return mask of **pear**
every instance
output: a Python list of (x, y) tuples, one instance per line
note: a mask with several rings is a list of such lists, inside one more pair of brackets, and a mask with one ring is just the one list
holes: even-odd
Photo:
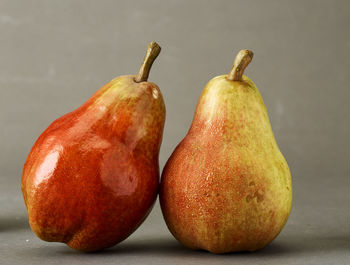
[(74, 249), (85, 251), (94, 251), (113, 246), (128, 237), (143, 221), (151, 210), (157, 195), (159, 183), (159, 165), (158, 158), (165, 118), (165, 107), (161, 92), (156, 84), (147, 81), (151, 66), (160, 51), (160, 46), (153, 41), (148, 47), (146, 55), (138, 74), (117, 77), (105, 85), (80, 107), (54, 121), (39, 137), (30, 152), (24, 166), (22, 178), (22, 190), (31, 228), (39, 238), (48, 241), (62, 242)]
[(213, 253), (224, 253), (238, 251), (253, 251), (264, 247), (278, 235), (288, 219), (292, 202), (291, 176), (288, 166), (277, 145), (272, 131), (264, 102), (256, 86), (243, 72), (252, 59), (253, 53), (247, 50), (243, 50), (238, 53), (232, 69), (228, 75), (218, 76), (209, 81), (201, 94), (192, 123), (187, 135), (176, 148), (167, 162), (162, 174), (160, 196), (160, 202), (164, 218), (169, 229), (175, 238), (189, 248), (207, 250)]

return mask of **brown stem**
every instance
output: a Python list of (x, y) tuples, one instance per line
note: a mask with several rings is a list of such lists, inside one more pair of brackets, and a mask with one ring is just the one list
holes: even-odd
[(232, 68), (227, 77), (228, 80), (235, 81), (242, 81), (242, 76), (244, 72), (245, 69), (252, 60), (253, 56), (253, 52), (249, 50), (241, 50), (237, 55), (234, 61)]
[(136, 81), (137, 83), (147, 81), (149, 74), (151, 68), (154, 61), (157, 57), (159, 54), (161, 50), (161, 48), (156, 42), (152, 42), (148, 45), (147, 49), (146, 54), (143, 61), (141, 65), (138, 73), (135, 79), (135, 83)]

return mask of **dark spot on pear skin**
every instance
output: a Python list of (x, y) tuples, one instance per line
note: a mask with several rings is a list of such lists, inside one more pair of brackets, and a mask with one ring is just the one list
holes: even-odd
[(249, 195), (247, 195), (246, 200), (248, 203), (254, 198), (253, 196)]
[(205, 192), (204, 195), (205, 197), (209, 197), (210, 196), (209, 193)]
[(258, 203), (262, 202), (264, 199), (264, 195), (263, 193), (259, 191), (255, 191), (254, 195), (247, 195), (246, 198), (246, 202), (248, 202), (248, 203), (254, 199), (255, 198), (256, 198)]
[(254, 194), (254, 198), (255, 196), (257, 198), (257, 202), (262, 202), (264, 199), (264, 195), (258, 191), (257, 190)]
[(249, 184), (249, 186), (254, 186), (255, 184), (254, 180), (253, 182), (252, 180)]

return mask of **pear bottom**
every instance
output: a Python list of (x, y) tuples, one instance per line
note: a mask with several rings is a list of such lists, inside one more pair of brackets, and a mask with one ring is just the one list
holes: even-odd
[(259, 161), (248, 163), (243, 154), (237, 159), (236, 163), (231, 163), (229, 159), (224, 159), (213, 146), (213, 153), (201, 152), (201, 147), (197, 148), (189, 141), (184, 140), (177, 148), (166, 165), (162, 175), (160, 199), (163, 215), (169, 229), (176, 239), (186, 246), (192, 249), (202, 249), (215, 253), (222, 253), (258, 250), (269, 244), (280, 232), (286, 223), (291, 209), (292, 191), (288, 166), (280, 157), (274, 161), (270, 161), (271, 167), (267, 171), (260, 165)]

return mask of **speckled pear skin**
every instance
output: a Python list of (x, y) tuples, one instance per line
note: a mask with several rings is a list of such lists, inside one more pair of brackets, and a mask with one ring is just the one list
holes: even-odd
[(199, 100), (190, 130), (186, 136), (177, 147), (167, 162), (162, 174), (160, 196), (160, 201), (163, 215), (169, 229), (176, 239), (188, 247), (194, 249), (203, 249), (215, 253), (224, 253), (238, 251), (253, 251), (264, 247), (278, 235), (288, 219), (292, 203), (292, 195), (291, 176), (288, 166), (277, 145), (272, 131), (266, 109), (258, 89), (248, 77), (244, 76), (241, 82), (228, 80), (224, 75), (212, 79), (206, 86)]
[(94, 251), (113, 246), (128, 237), (143, 221), (151, 210), (157, 196), (159, 180), (159, 171), (158, 156), (161, 143), (165, 116), (165, 107), (160, 90), (154, 83), (146, 82), (135, 83), (135, 75), (118, 77), (101, 88), (84, 104), (74, 111), (63, 116), (52, 123), (40, 136), (32, 148), (23, 169), (22, 190), (31, 228), (40, 239), (65, 243), (75, 249), (85, 251)]

